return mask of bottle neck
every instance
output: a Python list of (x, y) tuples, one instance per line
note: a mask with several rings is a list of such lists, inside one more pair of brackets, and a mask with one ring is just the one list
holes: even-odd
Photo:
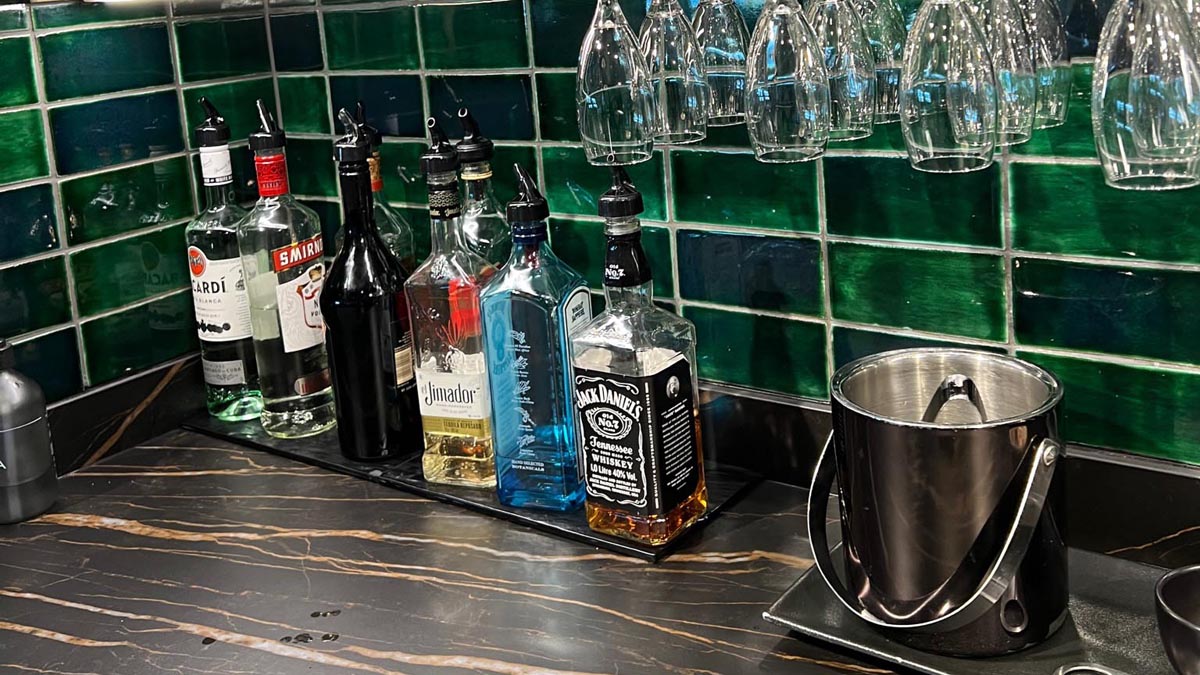
[(270, 198), (286, 195), (290, 192), (285, 152), (283, 148), (256, 150), (254, 158), (259, 195), (263, 198)]
[(384, 188), (381, 165), (381, 153), (377, 149), (373, 151), (371, 158), (368, 161), (370, 176), (370, 186), (373, 193), (377, 194), (381, 194)]
[(493, 192), (492, 171), (489, 161), (463, 164), (461, 175), (464, 187), (465, 208), (469, 210), (495, 200)]
[[(506, 266), (518, 269), (539, 267), (550, 253), (548, 242), (545, 233), (545, 223), (541, 222), (541, 236), (532, 235), (528, 236), (514, 236), (512, 251)], [(532, 225), (525, 223), (513, 223), (514, 234), (524, 225)]]
[(461, 201), (457, 176), (455, 171), (428, 174), (427, 179), (431, 229), (431, 247), (434, 254), (449, 252), (463, 247), (461, 232)]
[(206, 185), (204, 190), (205, 196), (206, 208), (211, 210), (223, 208), (234, 202), (231, 183), (223, 185)]
[(232, 162), (228, 144), (214, 147), (200, 147), (200, 161), (202, 181), (204, 188), (206, 205), (208, 209), (217, 209), (228, 205), (233, 202), (232, 193), (232, 185), (233, 181)]
[(362, 162), (340, 162), (338, 170), (342, 196), (344, 232), (347, 240), (364, 235), (375, 229), (373, 210), (372, 177), (369, 163), (363, 160)]
[(606, 221), (607, 245), (604, 276), (604, 289), (608, 306), (621, 311), (629, 311), (637, 308), (653, 306), (653, 280), (649, 262), (642, 247), (640, 221), (635, 217), (610, 219)]

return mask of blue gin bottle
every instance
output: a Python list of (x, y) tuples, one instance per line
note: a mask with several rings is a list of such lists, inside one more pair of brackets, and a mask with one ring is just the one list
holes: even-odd
[(554, 255), (547, 242), (548, 205), (528, 173), (519, 165), (515, 165), (519, 194), (507, 206), (506, 215), (511, 227), (512, 249), (508, 262), (484, 290), (481, 299), (486, 356), (492, 397), (495, 450), (499, 501), (510, 506), (566, 511), (578, 509), (584, 501), (584, 486), (577, 456), (569, 334), (591, 321), (591, 302), (586, 280)]

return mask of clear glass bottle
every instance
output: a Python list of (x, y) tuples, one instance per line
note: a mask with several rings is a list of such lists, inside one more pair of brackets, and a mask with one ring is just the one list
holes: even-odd
[(819, 47), (823, 53), (829, 81), (830, 103), (830, 142), (863, 139), (871, 134), (876, 108), (875, 92), (876, 78), (874, 57), (858, 12), (851, 0), (813, 0), (809, 6), (808, 17)]
[(708, 81), (703, 56), (690, 23), (676, 0), (652, 0), (640, 30), (640, 42), (650, 76), (650, 83), (657, 100), (657, 109), (655, 141), (665, 144), (683, 144), (694, 143), (704, 139), (707, 133), (708, 107)]
[(325, 342), (325, 326), (318, 301), (326, 272), (321, 227), (318, 216), (290, 195), (285, 154), (286, 136), (260, 99), (257, 104), (261, 128), (250, 136), (260, 196), (253, 209), (238, 225), (238, 243), (249, 296), (254, 346), (264, 403), (261, 419), (267, 433), (278, 438), (297, 438), (318, 434), (334, 426), (336, 419)]
[(410, 320), (402, 289), (407, 274), (380, 235), (375, 221), (369, 161), (372, 153), (369, 131), (359, 126), (343, 108), (339, 114), (348, 131), (335, 145), (342, 199), (345, 242), (330, 265), (320, 299), (321, 309), (327, 325), (327, 344), (337, 409), (339, 443), (342, 454), (353, 460), (370, 461), (395, 458), (420, 451), (422, 446), (421, 423), (413, 364)]
[(964, 0), (925, 0), (916, 14), (906, 49), (901, 79), (901, 124), (910, 164), (917, 170), (938, 173), (958, 173), (982, 170), (992, 164), (996, 145), (997, 117), (997, 87), (991, 59), (973, 12)]
[(1033, 43), (1037, 90), (1033, 129), (1045, 129), (1062, 125), (1065, 121), (1069, 106), (1073, 84), (1073, 77), (1063, 20), (1056, 0), (1022, 0), (1022, 6), (1027, 22), (1028, 32)]
[(480, 296), (483, 287), (496, 273), (495, 267), (469, 249), (462, 238), (461, 202), (457, 174), (460, 159), (435, 118), (427, 119), (432, 145), (421, 158), (421, 167), (428, 183), (432, 252), (404, 284), (412, 322), (417, 382), (424, 435), (423, 474), (430, 482), (489, 488), (495, 485), (494, 447), (486, 364), (483, 348)]
[[(360, 100), (356, 108), (355, 120), (370, 141), (372, 154), (369, 163), (373, 201), (373, 216), (379, 233), (389, 249), (401, 264), (406, 275), (416, 268), (416, 259), (412, 225), (399, 211), (388, 204), (383, 193), (384, 187), (382, 175), (380, 148), (382, 144), (382, 134), (374, 127), (366, 124), (365, 107)], [(344, 238), (344, 230), (339, 228), (335, 235), (335, 245), (340, 251)]]
[(1028, 31), (1028, 22), (1019, 0), (981, 0), (976, 13), (991, 60), (997, 87), (998, 114), (997, 119), (997, 144), (1001, 146), (1017, 145), (1028, 141), (1032, 133), (1036, 104), (1037, 86), (1034, 44)]
[(467, 108), (461, 108), (458, 114), (464, 137), (455, 145), (459, 158), (463, 194), (462, 235), (467, 246), (494, 266), (500, 267), (508, 260), (512, 247), (510, 231), (494, 193), (491, 162), (494, 156), (494, 143), (483, 135), (477, 123)]
[(195, 140), (199, 151), (206, 206), (185, 230), (196, 327), (199, 336), (207, 409), (211, 415), (224, 421), (239, 421), (257, 418), (261, 414), (262, 404), (251, 334), (250, 308), (238, 246), (237, 226), (246, 213), (232, 198), (233, 173), (229, 145), (231, 133), (225, 120), (205, 96), (199, 99), (207, 117), (195, 128)]
[(657, 123), (656, 99), (650, 84), (649, 72), (636, 37), (622, 11), (618, 0), (597, 0), (597, 7), (590, 27), (583, 41), (578, 62), (576, 96), (578, 124), (588, 162), (598, 165), (618, 164), (627, 165), (647, 161), (651, 158)]
[(797, 0), (773, 0), (760, 15), (751, 39), (747, 70), (746, 122), (750, 139), (758, 160), (767, 163), (784, 163), (810, 161), (824, 155), (830, 132), (830, 91), (824, 60), (812, 30)]
[(607, 309), (571, 338), (579, 451), (585, 469), (587, 521), (592, 530), (653, 545), (663, 545), (683, 532), (705, 512), (707, 503), (700, 438), (694, 326), (687, 320), (654, 305), (650, 267), (641, 244), (640, 214), (644, 209), (641, 197), (621, 168), (613, 168), (613, 187), (600, 198), (599, 207), (608, 240), (604, 280)]
[(591, 320), (591, 299), (586, 280), (554, 255), (548, 244), (547, 223), (549, 208), (531, 176), (517, 164), (518, 196), (508, 203), (506, 213), (513, 232), (513, 250), (509, 261), (482, 293), (484, 335), (493, 407), (498, 498), (505, 505), (563, 511), (576, 510), (584, 501), (582, 471), (577, 458), (569, 336)]
[(708, 82), (709, 106), (708, 126), (727, 126), (745, 123), (746, 64), (749, 40), (749, 34), (743, 17), (734, 0), (702, 0), (694, 13), (692, 23), (701, 52)]
[(875, 90), (876, 102), (876, 113), (874, 122), (878, 124), (899, 122), (900, 108), (899, 96), (902, 64), (907, 35), (903, 17), (895, 0), (858, 0), (858, 8), (875, 62), (876, 84)]

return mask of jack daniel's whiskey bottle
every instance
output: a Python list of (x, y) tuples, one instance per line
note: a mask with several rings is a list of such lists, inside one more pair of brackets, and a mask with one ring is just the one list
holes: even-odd
[(200, 102), (207, 116), (195, 130), (206, 202), (206, 207), (186, 229), (187, 252), (192, 284), (196, 328), (200, 339), (202, 369), (206, 387), (206, 403), (210, 414), (224, 421), (238, 421), (256, 418), (261, 414), (262, 403), (251, 336), (250, 308), (238, 249), (237, 224), (247, 213), (232, 200), (231, 190), (233, 178), (229, 144), (231, 133), (225, 120), (207, 98), (201, 97)]
[(319, 302), (326, 272), (320, 223), (317, 214), (297, 202), (289, 192), (285, 153), (286, 137), (260, 99), (257, 104), (262, 127), (251, 135), (248, 143), (253, 151), (260, 198), (248, 216), (239, 225), (238, 242), (249, 295), (253, 338), (264, 403), (261, 419), (266, 433), (279, 438), (298, 438), (320, 433), (335, 425), (334, 403), (325, 344), (325, 327)]
[(706, 511), (707, 503), (699, 428), (694, 326), (687, 320), (654, 306), (650, 267), (641, 244), (641, 228), (638, 216), (644, 209), (642, 199), (621, 167), (613, 167), (613, 186), (599, 201), (599, 214), (604, 217), (607, 246), (604, 281), (607, 309), (571, 338), (579, 449), (586, 480), (586, 513), (589, 526), (597, 531), (653, 545), (665, 544), (682, 532)]

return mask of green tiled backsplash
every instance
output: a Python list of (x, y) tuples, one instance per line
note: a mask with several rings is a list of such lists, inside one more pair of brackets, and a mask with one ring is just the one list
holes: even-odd
[[(0, 12), (0, 294), (0, 332), (20, 343), (19, 357), (57, 400), (195, 350), (180, 231), (197, 206), (197, 164), (190, 137), (200, 94), (215, 100), (241, 140), (254, 126), (253, 99), (271, 100), (288, 131), (292, 187), (322, 216), (327, 234), (337, 229), (337, 188), (329, 143), (334, 109), (364, 99), (372, 122), (386, 133), (387, 196), (414, 222), (418, 243), (429, 246), (423, 186), (416, 176), (426, 114), (437, 115), (456, 136), (455, 109), (467, 103), (497, 144), (496, 175), (500, 199), (512, 195), (511, 162), (536, 167), (553, 211), (552, 240), (559, 253), (598, 286), (602, 261), (602, 229), (594, 208), (608, 176), (585, 162), (575, 125), (574, 62), (593, 8), (591, 0), (507, 0), (478, 4), (288, 0), (177, 1), (170, 3), (42, 3)], [(831, 146), (827, 158), (810, 164), (770, 166), (752, 160), (743, 127), (716, 129), (697, 147), (664, 149), (629, 171), (647, 199), (645, 236), (659, 298), (697, 324), (703, 378), (800, 397), (827, 399), (829, 376), (838, 365), (874, 351), (916, 345), (963, 345), (1019, 355), (1054, 370), (1066, 383), (1065, 432), (1074, 441), (1200, 464), (1200, 192), (1130, 193), (1106, 188), (1094, 154), (1090, 122), (1090, 59), (1075, 63), (1075, 94), (1066, 126), (1036, 134), (987, 171), (957, 176), (921, 174), (909, 168), (897, 125), (880, 126), (869, 140)], [(235, 145), (236, 188), (244, 200), (255, 195), (249, 153), (240, 139)], [(635, 30), (645, 15), (639, 0), (622, 0)], [(752, 17), (763, 0), (744, 0)]]

